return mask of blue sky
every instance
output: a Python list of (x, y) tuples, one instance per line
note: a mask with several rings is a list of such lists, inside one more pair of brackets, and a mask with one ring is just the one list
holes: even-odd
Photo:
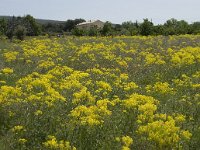
[(153, 19), (151, 20), (156, 24), (160, 23), (164, 23), (167, 19), (174, 18), (179, 19), (177, 20), (184, 19), (190, 23), (196, 21), (200, 21), (200, 0), (0, 0), (0, 15), (18, 15), (22, 16), (28, 14), (32, 15), (36, 18), (47, 19), (64, 20), (78, 18), (83, 18), (89, 20), (99, 19), (103, 21), (110, 21), (114, 23), (121, 23), (124, 21), (137, 21), (135, 20), (141, 21), (145, 18)]

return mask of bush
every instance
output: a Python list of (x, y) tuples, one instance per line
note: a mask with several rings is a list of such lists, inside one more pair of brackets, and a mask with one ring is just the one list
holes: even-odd
[(18, 25), (15, 30), (15, 34), (18, 40), (19, 39), (20, 40), (24, 40), (26, 33), (26, 28), (24, 26)]
[(81, 29), (76, 28), (72, 30), (72, 35), (78, 36), (82, 36), (85, 35), (85, 31)]

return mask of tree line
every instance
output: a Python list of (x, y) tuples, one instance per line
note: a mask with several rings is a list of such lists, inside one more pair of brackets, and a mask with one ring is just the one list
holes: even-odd
[(76, 25), (85, 21), (84, 19), (80, 19), (68, 20), (64, 22), (58, 22), (38, 23), (35, 18), (30, 15), (27, 15), (23, 17), (16, 17), (14, 16), (7, 19), (4, 18), (0, 19), (0, 35), (5, 35), (8, 39), (12, 40), (14, 36), (18, 38), (18, 39), (23, 40), (25, 36), (33, 36), (46, 35), (46, 34), (50, 36), (55, 35), (65, 35), (88, 36), (110, 36), (123, 35), (130, 36), (141, 35), (145, 36), (152, 35), (166, 35), (164, 36), (170, 35), (193, 34), (200, 34), (200, 22), (195, 22), (190, 24), (184, 20), (168, 19), (164, 24), (154, 25), (153, 22), (148, 20), (149, 19), (144, 19), (143, 22), (137, 22), (127, 21), (120, 24), (113, 24), (110, 22), (105, 23), (103, 28), (99, 29), (94, 27), (86, 30), (76, 28)]

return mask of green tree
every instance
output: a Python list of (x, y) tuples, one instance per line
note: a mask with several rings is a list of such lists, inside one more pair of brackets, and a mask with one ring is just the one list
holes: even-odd
[(50, 34), (57, 33), (55, 34), (59, 33), (63, 33), (64, 29), (64, 24), (62, 23), (53, 23), (49, 22), (47, 23), (42, 25), (42, 31), (46, 33), (52, 33)]
[(119, 36), (120, 35), (130, 36), (130, 33), (127, 29), (123, 28), (120, 30)]
[(153, 33), (153, 27), (154, 27), (153, 23), (148, 20), (149, 19), (144, 19), (143, 23), (141, 23), (140, 28), (140, 34), (146, 36), (154, 34)]
[(12, 17), (8, 20), (8, 21), (6, 33), (6, 35), (8, 38), (9, 39), (12, 41), (14, 34), (14, 32), (16, 24), (16, 17), (14, 16)]
[(193, 34), (200, 34), (200, 22), (195, 22), (190, 25), (192, 35)]
[(17, 38), (17, 39), (22, 40), (24, 40), (26, 33), (26, 28), (24, 26), (18, 25), (15, 29), (15, 34)]
[(38, 36), (41, 32), (41, 27), (31, 15), (26, 15), (23, 19), (23, 26), (25, 27), (27, 31), (27, 35), (30, 36)]
[(4, 18), (2, 19), (0, 19), (0, 35), (5, 35), (6, 34), (7, 22)]
[(91, 36), (98, 36), (99, 35), (99, 31), (97, 27), (91, 27), (88, 32), (88, 35)]
[(128, 35), (132, 35), (131, 36), (139, 34), (138, 33), (138, 29), (137, 24), (130, 21), (126, 21), (128, 22), (123, 22), (122, 24), (122, 28), (126, 29), (129, 33)]
[(176, 28), (177, 30), (178, 21), (176, 19), (172, 18), (172, 19), (167, 20), (165, 24), (164, 22), (164, 35), (173, 35), (177, 34)]
[(179, 22), (178, 20), (177, 28), (178, 29), (176, 29), (178, 34), (180, 35), (181, 34), (188, 34), (190, 32), (190, 28), (189, 24), (185, 21), (184, 20), (180, 20)]
[(190, 26), (189, 25), (186, 21), (182, 20), (179, 21), (173, 18), (171, 19), (166, 21), (166, 23), (164, 25), (164, 35), (174, 35), (187, 34), (191, 32)]
[(113, 35), (114, 33), (114, 29), (112, 23), (108, 22), (107, 21), (104, 25), (103, 29), (101, 31), (102, 35), (107, 36)]
[(154, 25), (153, 31), (153, 35), (163, 35), (164, 33), (164, 26), (162, 25), (156, 25), (155, 27)]
[(86, 33), (87, 32), (82, 29), (81, 29), (76, 28), (72, 29), (71, 33), (72, 31), (72, 35), (78, 36), (82, 36), (86, 34)]
[(71, 30), (75, 28), (77, 24), (84, 22), (85, 22), (85, 20), (80, 18), (81, 19), (70, 20), (70, 19), (66, 21), (66, 22), (64, 26), (64, 31), (71, 32)]

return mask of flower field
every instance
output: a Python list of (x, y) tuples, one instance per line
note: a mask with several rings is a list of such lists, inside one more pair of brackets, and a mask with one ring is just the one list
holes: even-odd
[(22, 42), (16, 41), (8, 46), (0, 48), (0, 148), (7, 150), (27, 150), (31, 149), (38, 150), (110, 150), (114, 149), (119, 150), (127, 150), (131, 149), (146, 150), (181, 149), (186, 150), (191, 149), (193, 150), (200, 149), (200, 36), (196, 35), (183, 35), (181, 36), (154, 36), (144, 37), (140, 36), (130, 37), (77, 37), (51, 38), (41, 37), (28, 39)]

